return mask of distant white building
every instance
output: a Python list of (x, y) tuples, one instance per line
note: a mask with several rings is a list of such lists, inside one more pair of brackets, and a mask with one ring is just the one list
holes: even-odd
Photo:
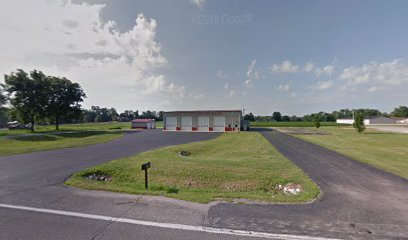
[(408, 124), (408, 118), (404, 118), (406, 119), (398, 119), (396, 122), (400, 124)]
[[(365, 117), (364, 122), (365, 125), (373, 125), (378, 124), (376, 125), (385, 124), (395, 124), (398, 122), (395, 120), (387, 117), (379, 116), (367, 116), (369, 117)], [(337, 118), (336, 123), (343, 124), (350, 124), (350, 125), (354, 123), (354, 119), (350, 119), (352, 118), (348, 119), (338, 119)]]

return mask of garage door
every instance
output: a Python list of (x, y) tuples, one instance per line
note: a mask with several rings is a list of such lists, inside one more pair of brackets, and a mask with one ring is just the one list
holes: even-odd
[(220, 132), (224, 132), (225, 130), (225, 117), (216, 116), (218, 117), (214, 117), (213, 126), (213, 131)]
[(166, 117), (165, 122), (165, 130), (176, 130), (177, 124), (177, 117)]
[(181, 120), (181, 130), (184, 131), (192, 131), (192, 117), (182, 117)]
[(197, 130), (200, 131), (209, 131), (209, 117), (198, 117), (198, 126)]

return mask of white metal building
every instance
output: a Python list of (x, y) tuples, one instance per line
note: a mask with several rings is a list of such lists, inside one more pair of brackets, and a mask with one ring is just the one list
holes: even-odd
[(147, 129), (152, 129), (156, 128), (155, 121), (154, 119), (135, 119), (131, 121), (131, 125), (132, 129), (138, 128)]
[(214, 132), (237, 131), (241, 131), (241, 126), (242, 110), (204, 110), (200, 111), (177, 111), (163, 112), (163, 131), (181, 131)]
[[(364, 118), (364, 124), (366, 125), (385, 124), (394, 124), (397, 122), (393, 119), (381, 116), (370, 116)], [(352, 124), (354, 123), (354, 119), (338, 119), (337, 118), (336, 123), (345, 124)]]

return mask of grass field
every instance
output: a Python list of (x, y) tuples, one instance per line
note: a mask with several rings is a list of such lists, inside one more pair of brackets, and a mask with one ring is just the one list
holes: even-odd
[[(243, 132), (239, 133), (226, 133), (215, 139), (201, 142), (162, 148), (136, 155), (132, 157), (117, 160), (81, 171), (69, 179), (65, 184), (87, 189), (104, 190), (140, 194), (159, 195), (191, 201), (204, 203), (218, 199), (229, 200), (239, 198), (276, 202), (307, 202), (318, 196), (319, 190), (309, 178), (297, 167), (279, 153), (258, 132)], [(303, 185), (304, 191), (297, 195), (288, 195), (275, 190), (276, 184), (297, 183)], [(152, 162), (152, 167), (149, 171), (150, 177), (150, 188), (148, 192), (144, 188), (144, 172), (140, 170), (141, 164), (148, 161)], [(112, 180), (107, 182), (92, 180), (85, 177), (94, 173), (112, 176)], [(177, 153), (182, 150), (191, 152), (191, 156), (185, 157), (181, 156)]]
[(123, 136), (123, 132), (119, 129), (130, 129), (130, 123), (115, 123), (97, 123), (75, 124), (65, 124), (60, 126), (60, 130), (56, 131), (54, 125), (44, 126), (36, 126), (36, 130), (34, 134), (27, 130), (0, 130), (0, 156), (7, 155), (31, 152), (61, 148), (74, 147), (88, 145), (110, 141)]
[(77, 132), (59, 133), (55, 132), (51, 133), (31, 134), (23, 135), (25, 134), (17, 134), (0, 137), (0, 156), (16, 154), (46, 150), (62, 148), (82, 146), (100, 143), (110, 141), (123, 136), (123, 132), (117, 131), (75, 131)]
[[(252, 122), (250, 123), (251, 127), (315, 127), (314, 123), (312, 122)], [(321, 126), (343, 126), (340, 124), (338, 124), (334, 122), (321, 122)]]
[(296, 134), (295, 136), (323, 146), (336, 151), (352, 158), (408, 179), (408, 134), (396, 133), (391, 133), (369, 129), (359, 135), (352, 127), (324, 127), (320, 130), (329, 133), (329, 135), (300, 135)]
[[(40, 126), (36, 126), (34, 134), (27, 130), (0, 130), (0, 156), (31, 152), (54, 149), (60, 148), (75, 147), (107, 142), (123, 136), (123, 130), (129, 130), (131, 126), (130, 122), (108, 122), (104, 123), (94, 123), (72, 124), (66, 124), (60, 125), (60, 130), (56, 131), (54, 125)], [(163, 122), (156, 122), (157, 127), (161, 127)]]

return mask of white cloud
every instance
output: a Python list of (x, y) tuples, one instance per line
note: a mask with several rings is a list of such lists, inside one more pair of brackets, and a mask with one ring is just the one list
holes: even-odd
[(315, 67), (313, 63), (309, 62), (307, 62), (303, 68), (304, 71), (307, 72), (311, 72), (313, 71)]
[(232, 97), (235, 95), (235, 90), (232, 90), (229, 92), (229, 96)]
[(202, 9), (204, 5), (205, 1), (206, 0), (191, 0), (189, 1), (198, 7), (198, 8)]
[(256, 60), (254, 59), (248, 67), (247, 73), (246, 74), (248, 78), (254, 79), (258, 79), (259, 77), (259, 73), (256, 69)]
[(282, 92), (286, 92), (290, 90), (290, 85), (288, 84), (284, 84), (280, 85), (275, 89)]
[(329, 81), (321, 81), (317, 82), (317, 84), (316, 85), (311, 87), (312, 89), (319, 90), (324, 90), (332, 87), (334, 83), (333, 82), (332, 80), (327, 80)]
[(229, 83), (228, 82), (224, 84), (224, 89), (228, 89), (229, 87)]
[(271, 71), (274, 73), (295, 73), (298, 71), (299, 67), (299, 66), (296, 65), (291, 63), (290, 61), (286, 60), (285, 59), (282, 63), (278, 64), (273, 64), (271, 67)]
[(408, 83), (408, 67), (402, 59), (396, 59), (388, 61), (382, 63), (378, 63), (374, 61), (361, 65), (363, 66), (345, 68), (340, 75), (340, 79), (347, 81), (347, 84), (352, 85), (362, 84), (367, 83), (378, 83), (384, 85), (395, 86), (400, 85), (404, 83)]
[(253, 84), (254, 80), (259, 79), (260, 75), (258, 70), (256, 68), (256, 61), (254, 58), (248, 67), (246, 74), (246, 75), (248, 78), (244, 83), (246, 87), (251, 88), (249, 87), (253, 87)]
[(246, 87), (253, 87), (253, 80), (251, 79), (247, 79), (244, 83)]
[(217, 77), (221, 79), (227, 79), (228, 77), (228, 76), (227, 72), (226, 72), (222, 70), (218, 70), (217, 73)]
[[(196, 98), (195, 94), (187, 94), (184, 86), (168, 80), (159, 70), (169, 66), (167, 59), (161, 54), (161, 45), (156, 41), (157, 22), (153, 19), (148, 19), (142, 14), (138, 14), (133, 27), (127, 31), (121, 32), (117, 30), (115, 21), (102, 21), (101, 11), (106, 5), (98, 4), (76, 4), (66, 0), (52, 1), (43, 0), (35, 1), (21, 1), (17, 0), (0, 4), (0, 28), (4, 37), (0, 37), (0, 73), (4, 74), (19, 68), (29, 71), (36, 68), (52, 75), (65, 76), (81, 84), (88, 96), (87, 105), (98, 105), (124, 107), (129, 105), (129, 101), (137, 100), (138, 104), (147, 108), (156, 107), (162, 107), (165, 98), (180, 101), (184, 98)], [(42, 9), (34, 12), (33, 9)], [(146, 95), (152, 96), (147, 99)]]
[(366, 91), (370, 93), (376, 92), (382, 90), (382, 88), (380, 87), (373, 86), (369, 88), (366, 90)]
[(333, 74), (335, 70), (335, 66), (333, 65), (327, 65), (323, 67), (318, 67), (314, 69), (314, 72), (318, 77), (322, 75), (327, 75), (329, 76)]

